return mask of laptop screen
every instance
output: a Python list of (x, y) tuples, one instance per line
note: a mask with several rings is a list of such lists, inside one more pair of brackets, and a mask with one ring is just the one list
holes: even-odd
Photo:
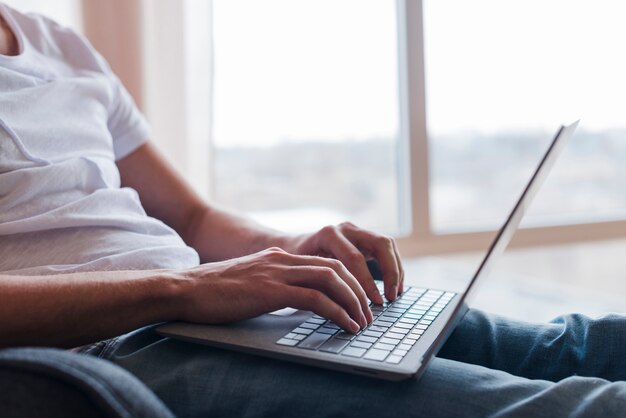
[(467, 286), (459, 304), (460, 305), (473, 297), (476, 288), (475, 284), (483, 277), (487, 275), (492, 267), (494, 262), (503, 252), (511, 240), (530, 204), (543, 183), (565, 145), (575, 130), (579, 121), (577, 121), (569, 125), (560, 127), (549, 147), (507, 219), (494, 240), (474, 276)]

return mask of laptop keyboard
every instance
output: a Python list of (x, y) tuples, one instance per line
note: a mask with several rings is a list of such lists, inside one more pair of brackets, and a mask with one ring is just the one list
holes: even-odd
[[(398, 364), (453, 298), (456, 293), (422, 288), (408, 288), (394, 303), (386, 302), (382, 305), (369, 304), (375, 320), (355, 335), (342, 330), (335, 323), (317, 315), (311, 317), (276, 342), (276, 344), (311, 350), (394, 364)], [(383, 292), (383, 283), (377, 283), (379, 291)]]

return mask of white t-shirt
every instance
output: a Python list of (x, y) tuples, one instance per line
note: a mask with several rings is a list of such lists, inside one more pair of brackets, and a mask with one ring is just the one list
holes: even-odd
[(146, 215), (134, 190), (120, 187), (120, 177), (115, 161), (126, 156), (143, 144), (149, 136), (148, 126), (130, 96), (104, 60), (83, 37), (39, 15), (20, 13), (0, 3), (0, 12), (17, 37), (20, 53), (16, 56), (0, 56), (0, 271), (15, 274), (47, 274), (76, 271), (167, 268), (180, 268), (198, 265), (199, 257), (173, 230), (160, 221)]

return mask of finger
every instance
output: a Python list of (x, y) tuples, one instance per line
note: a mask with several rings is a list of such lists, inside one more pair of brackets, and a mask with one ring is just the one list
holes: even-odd
[(340, 306), (323, 293), (317, 290), (304, 287), (294, 286), (287, 286), (288, 296), (289, 300), (288, 305), (294, 308), (311, 311), (334, 322), (344, 330), (351, 333), (357, 333), (360, 329), (358, 323), (351, 319), (348, 313)]
[[(357, 316), (357, 320), (362, 326), (366, 326), (368, 322), (373, 322), (373, 316), (369, 307), (365, 293), (356, 279), (339, 260), (313, 256), (303, 256), (290, 254), (283, 251), (273, 251), (270, 256), (273, 262), (278, 265), (289, 266), (315, 266), (333, 269), (335, 273), (342, 280), (351, 294), (356, 296), (361, 307), (361, 313)], [(288, 277), (300, 277), (303, 275), (294, 275), (292, 271)], [(359, 318), (363, 316), (362, 322)]]
[(305, 262), (311, 265), (326, 266), (334, 269), (337, 273), (346, 283), (354, 293), (358, 299), (367, 322), (370, 323), (373, 321), (373, 317), (366, 294), (362, 286), (359, 282), (344, 264), (340, 260), (322, 257), (310, 256), (298, 256)]
[(397, 298), (399, 287), (400, 277), (400, 273), (394, 247), (393, 241), (391, 238), (365, 231), (349, 224), (344, 227), (343, 232), (346, 238), (357, 247), (368, 252), (377, 259), (382, 273), (385, 287), (385, 294), (388, 300), (393, 301)]
[[(325, 260), (314, 260), (321, 265), (312, 265), (292, 267), (285, 271), (287, 275), (284, 280), (287, 284), (315, 289), (322, 292), (329, 297), (336, 303), (343, 307), (356, 322), (362, 327), (367, 326), (368, 321), (358, 297), (351, 288), (337, 273), (333, 268), (320, 264)], [(327, 260), (332, 261), (338, 264), (340, 263), (335, 260)]]
[(350, 271), (359, 282), (369, 299), (376, 304), (381, 304), (384, 302), (376, 286), (373, 278), (367, 266), (365, 257), (356, 246), (351, 243), (339, 230), (333, 229), (334, 233), (329, 235), (324, 241), (320, 242), (321, 249), (328, 252), (343, 263), (346, 268)]
[(400, 254), (398, 248), (397, 244), (394, 239), (392, 242), (393, 243), (394, 251), (400, 275), (399, 282), (398, 290), (400, 294), (404, 293), (404, 284), (405, 274)]

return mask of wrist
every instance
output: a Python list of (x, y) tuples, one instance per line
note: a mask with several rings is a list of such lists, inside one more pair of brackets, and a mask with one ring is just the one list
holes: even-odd
[(150, 304), (155, 307), (155, 322), (179, 320), (185, 317), (186, 307), (188, 303), (189, 295), (193, 293), (192, 286), (192, 281), (180, 272), (169, 270), (162, 270), (154, 279), (154, 283), (150, 283), (151, 297)]

